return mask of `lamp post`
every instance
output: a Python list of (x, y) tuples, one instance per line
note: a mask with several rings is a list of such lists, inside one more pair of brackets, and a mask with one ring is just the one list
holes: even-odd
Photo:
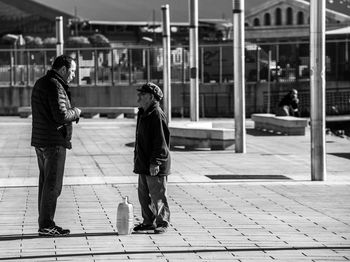
[(244, 28), (244, 0), (233, 0), (233, 57), (234, 61), (233, 65), (234, 69), (234, 108), (235, 130), (235, 153), (245, 153), (246, 151), (245, 108), (245, 83), (244, 79), (245, 75), (245, 62), (244, 49), (245, 45)]
[(61, 16), (57, 17), (56, 18), (56, 37), (57, 41), (56, 46), (56, 56), (59, 56), (63, 54), (63, 46), (64, 42), (63, 35), (63, 17)]
[(324, 181), (326, 178), (325, 142), (325, 1), (311, 0), (310, 3), (310, 83), (311, 91), (310, 89), (311, 107), (311, 179), (314, 181)]
[(198, 0), (189, 0), (190, 20), (190, 117), (191, 121), (199, 121), (199, 85), (198, 66), (199, 62), (198, 61)]
[(169, 4), (162, 6), (161, 11), (162, 9), (163, 34), (162, 32), (163, 44), (163, 80), (164, 102), (164, 107), (165, 113), (167, 117), (168, 122), (172, 121), (171, 120), (171, 63), (170, 58), (171, 58), (170, 54), (171, 50), (170, 43), (170, 23)]

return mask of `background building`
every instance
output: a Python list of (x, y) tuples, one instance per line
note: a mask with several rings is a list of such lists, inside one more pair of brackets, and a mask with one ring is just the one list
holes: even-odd
[[(28, 105), (30, 89), (36, 79), (45, 73), (55, 55), (55, 16), (63, 16), (65, 27), (65, 51), (77, 59), (78, 66), (77, 75), (73, 88), (79, 104), (89, 106), (132, 106), (134, 99), (133, 86), (145, 81), (155, 81), (162, 85), (163, 65), (162, 57), (160, 9), (163, 4), (170, 3), (170, 9), (172, 48), (171, 53), (172, 101), (174, 114), (187, 117), (189, 110), (189, 95), (188, 0), (176, 0), (176, 4), (168, 0), (104, 0), (103, 4), (95, 0), (58, 1), (54, 0), (0, 0), (0, 35), (3, 45), (0, 49), (0, 85), (7, 87), (1, 90), (0, 113), (15, 111), (17, 106)], [(245, 0), (246, 71), (246, 111), (248, 116), (254, 112), (263, 112), (267, 110), (267, 98), (270, 98), (272, 113), (280, 98), (291, 88), (298, 88), (301, 101), (301, 111), (304, 116), (308, 116), (310, 99), (309, 84), (309, 2), (301, 0)], [(199, 45), (200, 111), (200, 116), (233, 116), (232, 0), (216, 0), (214, 9), (212, 0), (199, 0)], [(347, 1), (327, 0), (327, 37), (326, 48), (327, 114), (343, 114), (350, 113), (349, 41), (350, 29), (350, 6)], [(13, 42), (4, 40), (10, 34)], [(268, 61), (268, 55), (271, 51), (271, 61)]]

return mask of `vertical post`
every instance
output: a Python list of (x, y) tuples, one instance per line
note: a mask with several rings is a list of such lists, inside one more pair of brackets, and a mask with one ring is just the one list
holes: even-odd
[(115, 72), (114, 61), (115, 60), (114, 53), (114, 49), (110, 49), (111, 51), (111, 85), (113, 86), (115, 85), (114, 76), (115, 78), (114, 70)]
[(260, 70), (261, 72), (260, 63), (260, 48), (258, 44), (256, 47), (256, 63), (257, 71), (256, 69), (257, 73), (256, 80), (258, 82), (260, 82)]
[(98, 54), (96, 48), (94, 51), (94, 83), (96, 87), (98, 80)]
[[(30, 53), (29, 51), (25, 52), (27, 53), (26, 70), (27, 71), (26, 80), (27, 86), (29, 86), (30, 82)], [(34, 80), (34, 74), (33, 76), (33, 82)], [(34, 65), (31, 66), (34, 68)], [(33, 71), (34, 73), (34, 70)]]
[(15, 67), (15, 63), (14, 52), (11, 51), (10, 54), (10, 86), (14, 86), (15, 82), (15, 76), (14, 78), (15, 73), (14, 69)]
[(278, 63), (279, 65), (279, 44), (276, 44), (276, 50), (275, 48), (276, 53), (275, 55), (276, 59), (274, 60), (276, 60), (275, 65), (276, 72), (275, 77), (276, 82), (279, 82), (279, 76), (280, 78), (279, 71), (280, 69)]
[(44, 66), (43, 64), (43, 73), (41, 74), (45, 74), (46, 73), (47, 61), (47, 52), (45, 49), (43, 59)]
[(128, 70), (129, 74), (128, 81), (131, 86), (132, 83), (132, 73), (133, 75), (132, 68), (132, 49), (129, 48), (128, 51)]
[(235, 153), (246, 153), (245, 114), (245, 83), (244, 79), (245, 75), (245, 62), (244, 45), (245, 41), (244, 34), (244, 0), (233, 0), (233, 55), (234, 61), (233, 65), (234, 69), (234, 102), (235, 134)]
[(204, 65), (205, 67), (204, 62), (204, 47), (201, 47), (200, 50), (200, 55), (201, 57), (200, 62), (200, 66), (201, 70), (200, 71), (200, 79), (201, 83), (204, 83), (205, 82), (204, 77), (204, 68), (205, 70)]
[(150, 82), (151, 80), (151, 70), (150, 55), (150, 47), (148, 47), (146, 51), (148, 52), (146, 52), (147, 56), (147, 65), (146, 63), (147, 69), (147, 82)]
[(324, 181), (326, 178), (325, 144), (325, 1), (311, 0), (310, 3), (310, 83), (311, 89), (310, 93), (311, 97), (311, 181)]
[(163, 59), (164, 63), (163, 72), (163, 81), (164, 101), (164, 110), (167, 117), (168, 122), (171, 122), (171, 62), (170, 33), (170, 22), (169, 5), (167, 4), (161, 7), (162, 12), (163, 32), (162, 36), (163, 40)]
[[(267, 73), (268, 71), (267, 80), (267, 113), (270, 113), (271, 101), (271, 70), (270, 72), (271, 64), (271, 50), (269, 50), (268, 53), (268, 68)], [(276, 70), (276, 74), (277, 76), (277, 72)]]
[(199, 90), (198, 67), (198, 0), (189, 0), (190, 20), (190, 78), (190, 121), (199, 121)]
[(220, 46), (219, 49), (219, 83), (221, 84), (223, 82), (223, 78), (222, 76), (223, 72), (222, 59), (223, 59), (222, 54), (222, 46)]
[(77, 50), (76, 53), (76, 76), (77, 86), (80, 86), (81, 84), (80, 68), (80, 50)]
[(56, 46), (56, 56), (59, 56), (63, 54), (63, 46), (64, 42), (63, 35), (63, 17), (61, 16), (57, 17), (56, 18), (56, 37), (57, 41)]
[[(186, 81), (186, 75), (185, 60), (185, 49), (186, 48), (182, 47), (182, 68), (181, 66), (182, 72), (182, 83), (183, 85)], [(186, 54), (187, 56), (187, 53)], [(186, 60), (187, 62), (187, 59)]]

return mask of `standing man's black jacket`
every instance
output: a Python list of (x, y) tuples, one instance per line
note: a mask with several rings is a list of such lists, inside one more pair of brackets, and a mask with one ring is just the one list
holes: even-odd
[(41, 147), (62, 146), (71, 150), (72, 126), (72, 121), (79, 119), (79, 114), (76, 108), (71, 108), (70, 98), (70, 94), (68, 90), (69, 86), (55, 70), (49, 70), (46, 75), (39, 79), (35, 84), (32, 93), (31, 101), (32, 113), (32, 132), (31, 145), (35, 147)]
[(168, 175), (170, 172), (171, 159), (169, 150), (170, 142), (170, 133), (168, 128), (165, 114), (160, 108), (158, 103), (153, 103), (144, 113), (144, 110), (140, 108), (138, 114), (136, 132), (136, 138), (134, 156), (134, 173), (141, 174), (150, 175), (149, 169), (151, 164), (159, 165), (160, 170), (158, 175)]

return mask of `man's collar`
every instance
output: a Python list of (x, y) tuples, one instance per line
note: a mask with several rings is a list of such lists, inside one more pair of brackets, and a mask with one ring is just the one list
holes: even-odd
[(50, 70), (46, 73), (50, 76), (53, 76), (54, 77), (63, 85), (68, 88), (68, 84), (56, 70), (52, 69)]

